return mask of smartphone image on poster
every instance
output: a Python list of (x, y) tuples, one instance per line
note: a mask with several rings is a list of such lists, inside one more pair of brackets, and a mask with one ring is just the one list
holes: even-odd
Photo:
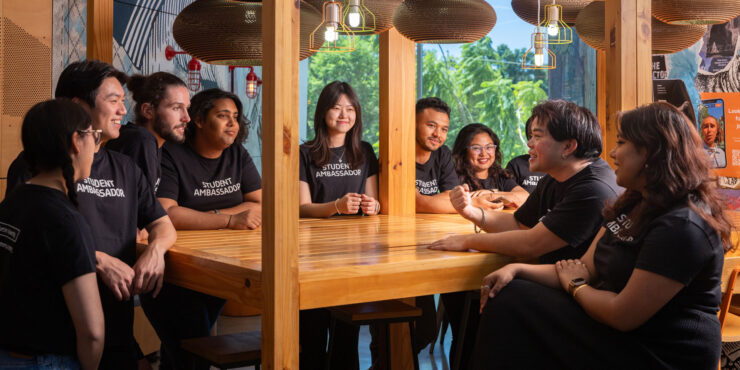
[(725, 132), (725, 116), (724, 103), (723, 99), (711, 99), (707, 100), (702, 100), (698, 110), (698, 128), (702, 138), (704, 148), (709, 158), (711, 168), (723, 168), (727, 167)]

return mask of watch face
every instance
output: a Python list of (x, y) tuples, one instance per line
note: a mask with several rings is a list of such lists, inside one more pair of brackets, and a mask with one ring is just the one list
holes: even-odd
[(571, 285), (573, 286), (577, 286), (582, 285), (586, 283), (585, 279), (581, 278), (576, 278), (571, 281)]

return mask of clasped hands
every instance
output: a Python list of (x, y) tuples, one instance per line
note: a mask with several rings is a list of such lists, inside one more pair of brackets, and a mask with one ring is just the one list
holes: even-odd
[(346, 193), (343, 197), (336, 200), (335, 202), (335, 206), (339, 214), (356, 214), (361, 208), (364, 215), (375, 215), (379, 213), (380, 209), (380, 203), (374, 198), (365, 194), (351, 193)]

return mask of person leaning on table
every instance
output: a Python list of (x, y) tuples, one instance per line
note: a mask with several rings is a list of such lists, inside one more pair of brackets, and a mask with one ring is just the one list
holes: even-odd
[[(531, 171), (546, 173), (522, 206), (513, 214), (496, 211), (486, 211), (473, 205), (469, 188), (460, 185), (451, 192), (451, 201), (457, 212), (488, 233), (447, 237), (432, 244), (430, 249), (460, 251), (475, 250), (519, 257), (538, 258), (541, 263), (553, 263), (561, 259), (578, 258), (586, 251), (602, 223), (601, 211), (607, 202), (615, 200), (622, 190), (616, 183), (615, 174), (605, 161), (599, 158), (602, 150), (601, 130), (596, 117), (587, 109), (562, 100), (548, 100), (533, 108), (532, 138), (528, 141)], [(476, 329), (469, 322), (462, 359), (468, 361)], [(473, 306), (471, 315), (474, 319), (477, 315)]]
[[(232, 93), (216, 89), (207, 89), (193, 96), (189, 112), (191, 119), (187, 126), (184, 143), (166, 142), (163, 147), (162, 166), (162, 179), (157, 192), (158, 199), (172, 219), (176, 229), (253, 229), (261, 226), (261, 179), (251, 158), (242, 144), (247, 136), (241, 101)], [(209, 364), (195, 359), (180, 347), (180, 341), (189, 338), (208, 336), (226, 302), (222, 299), (171, 284), (166, 283), (158, 297), (142, 296), (143, 308), (162, 341), (160, 369), (209, 369)]]
[(51, 100), (34, 105), (25, 116), (21, 131), (26, 160), (35, 175), (25, 183), (20, 185), (0, 205), (0, 312), (0, 367), (31, 369), (72, 368), (97, 369), (103, 352), (104, 334), (104, 318), (95, 273), (95, 247), (89, 224), (77, 209), (77, 196), (74, 183), (89, 176), (96, 146), (101, 137), (100, 131), (92, 129), (90, 116), (81, 106), (69, 100)]
[(506, 368), (535, 369), (717, 369), (722, 339), (717, 314), (721, 296), (720, 289), (724, 252), (729, 249), (731, 224), (724, 211), (724, 202), (713, 188), (698, 132), (680, 111), (668, 103), (654, 103), (622, 114), (620, 118), (617, 146), (610, 154), (614, 160), (618, 184), (626, 188), (624, 194), (604, 210), (604, 222), (594, 241), (581, 259), (569, 259), (546, 265), (511, 264), (492, 273), (484, 279), (481, 294), (482, 315), (474, 361), (476, 369)]

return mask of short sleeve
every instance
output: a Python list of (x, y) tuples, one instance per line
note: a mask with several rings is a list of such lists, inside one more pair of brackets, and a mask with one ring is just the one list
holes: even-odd
[(174, 159), (168, 150), (163, 150), (161, 164), (162, 175), (156, 196), (162, 198), (178, 200), (179, 192), (179, 177), (176, 165)]
[(241, 153), (241, 160), (242, 164), (241, 175), (241, 185), (242, 193), (245, 194), (258, 190), (262, 188), (262, 183), (261, 178), (253, 161), (247, 150), (240, 146), (239, 146)]
[(458, 176), (455, 170), (455, 167), (450, 150), (446, 146), (442, 146), (439, 150), (440, 150), (440, 167), (439, 190), (441, 192), (451, 190), (459, 184)]
[(137, 212), (137, 228), (142, 229), (152, 222), (166, 215), (166, 213), (157, 199), (154, 193), (153, 189), (148, 180), (143, 174), (143, 173), (138, 167), (134, 166), (133, 168), (137, 184), (138, 197)]
[[(703, 229), (696, 224), (687, 219), (681, 219), (675, 217), (658, 220), (657, 225), (649, 231), (645, 237), (637, 259), (635, 267), (658, 274), (688, 286), (705, 266), (719, 247), (713, 246)], [(720, 243), (718, 237), (715, 242)]]
[(598, 229), (602, 222), (602, 211), (609, 196), (602, 194), (607, 190), (598, 188), (597, 182), (586, 182), (570, 189), (560, 202), (559, 202), (546, 214), (540, 220), (548, 230), (572, 246), (578, 246), (594, 236), (594, 230)]
[(94, 255), (95, 247), (90, 229), (84, 218), (80, 214), (77, 218), (71, 215), (59, 224), (56, 231), (46, 230), (45, 237), (49, 246), (49, 266), (51, 266), (53, 278), (58, 285), (61, 286), (78, 277), (96, 271), (95, 259)]
[(364, 153), (365, 159), (368, 165), (368, 172), (367, 177), (370, 177), (379, 173), (379, 165), (378, 160), (372, 147), (369, 143), (363, 142)]
[(544, 181), (540, 181), (536, 189), (532, 192), (524, 203), (515, 211), (514, 216), (517, 221), (518, 222), (530, 228), (534, 227), (540, 220), (541, 214), (540, 216), (539, 210), (542, 194)]
[(299, 180), (308, 183), (309, 181), (308, 179), (309, 161), (308, 155), (304, 149), (305, 148), (301, 148), (300, 151), (299, 174)]

